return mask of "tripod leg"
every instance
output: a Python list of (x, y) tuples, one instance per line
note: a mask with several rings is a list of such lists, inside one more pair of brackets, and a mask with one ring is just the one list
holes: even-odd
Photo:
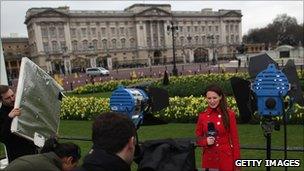
[[(287, 119), (287, 115), (285, 111), (283, 111), (284, 113), (283, 112), (283, 117), (284, 131), (284, 158), (286, 161), (287, 157), (287, 124), (286, 126)], [(287, 171), (287, 166), (285, 166), (285, 171)]]
[[(267, 133), (266, 137), (267, 143), (266, 141), (267, 145), (267, 152), (266, 156), (267, 160), (270, 160), (271, 158), (271, 133)], [(267, 166), (266, 169), (268, 171), (270, 171), (270, 166)]]

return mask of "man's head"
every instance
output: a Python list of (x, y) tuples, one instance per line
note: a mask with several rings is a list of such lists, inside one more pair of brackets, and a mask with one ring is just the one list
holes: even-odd
[(4, 85), (0, 85), (0, 101), (3, 105), (11, 107), (14, 107), (15, 99), (15, 95), (13, 91), (9, 88), (9, 86)]
[(63, 143), (58, 145), (60, 146), (53, 151), (61, 158), (62, 164), (62, 170), (65, 171), (70, 171), (77, 167), (78, 162), (81, 157), (80, 147), (77, 145), (73, 143)]
[(44, 153), (53, 152), (61, 159), (62, 163), (62, 171), (70, 171), (74, 169), (77, 165), (79, 160), (81, 157), (81, 151), (79, 146), (73, 143), (68, 142), (64, 143), (59, 143), (56, 138), (51, 138), (47, 140), (44, 145), (40, 152), (40, 153)]
[(92, 136), (94, 148), (102, 149), (109, 153), (118, 155), (128, 163), (131, 164), (133, 160), (134, 153), (136, 141), (135, 140), (136, 130), (134, 125), (132, 121), (126, 116), (118, 113), (111, 112), (103, 113), (96, 118), (93, 124)]

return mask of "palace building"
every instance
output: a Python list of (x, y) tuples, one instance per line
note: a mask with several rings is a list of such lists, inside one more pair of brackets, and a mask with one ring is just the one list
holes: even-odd
[(120, 11), (116, 11), (102, 10), (98, 11), (80, 10), (70, 10), (68, 6), (55, 8), (32, 8), (27, 11), (25, 21), (27, 27), (29, 43), (31, 54), (31, 59), (40, 66), (49, 72), (70, 72), (75, 69), (83, 69), (88, 67), (103, 66), (110, 69), (119, 67), (130, 66), (148, 66), (155, 65), (172, 64), (173, 58), (173, 50), (174, 48), (177, 63), (207, 62), (213, 60), (233, 58), (236, 52), (235, 48), (241, 44), (242, 34), (242, 26), (241, 21), (242, 15), (240, 10), (230, 10), (222, 9), (215, 11), (209, 8), (205, 8), (200, 11), (172, 11), (170, 4), (135, 4)]
[(9, 79), (17, 78), (19, 77), (19, 73), (21, 62), (21, 58), (27, 56), (25, 57), (29, 57), (31, 56), (29, 47), (28, 42), (28, 38), (20, 37), (5, 37), (1, 39), (3, 51), (3, 55), (5, 59), (5, 65), (7, 70), (7, 74)]

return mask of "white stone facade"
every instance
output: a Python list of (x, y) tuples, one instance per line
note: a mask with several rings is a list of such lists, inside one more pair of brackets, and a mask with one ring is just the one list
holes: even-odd
[(69, 72), (73, 69), (91, 67), (91, 65), (104, 66), (109, 68), (126, 65), (135, 64), (150, 65), (167, 64), (172, 63), (173, 58), (172, 45), (172, 34), (168, 32), (167, 28), (173, 21), (173, 25), (179, 27), (175, 37), (176, 61), (180, 63), (199, 62), (205, 62), (211, 60), (213, 51), (217, 54), (214, 56), (223, 58), (232, 56), (235, 52), (235, 47), (241, 43), (242, 33), (242, 26), (241, 21), (242, 15), (240, 10), (226, 10), (212, 11), (212, 9), (203, 9), (200, 11), (171, 11), (171, 6), (167, 4), (135, 4), (121, 11), (80, 11), (70, 10), (69, 7), (49, 8), (32, 8), (27, 11), (25, 23), (28, 29), (29, 43), (31, 47), (31, 52), (36, 63), (48, 71)]

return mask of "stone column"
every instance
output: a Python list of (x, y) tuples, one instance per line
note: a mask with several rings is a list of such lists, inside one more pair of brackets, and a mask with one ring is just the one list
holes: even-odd
[[(70, 32), (70, 27), (68, 22), (66, 23), (64, 23), (64, 32), (66, 45), (68, 49), (67, 48), (67, 53), (72, 52), (72, 46)], [(81, 43), (80, 41), (79, 43)]]
[(71, 65), (70, 58), (69, 57), (65, 57), (64, 60), (65, 73), (66, 72), (68, 72), (70, 75), (71, 71)]
[(189, 63), (192, 63), (194, 60), (194, 51), (190, 49), (189, 52)]
[[(183, 57), (183, 63), (186, 64), (186, 55), (182, 55)], [(189, 51), (188, 49), (187, 52), (187, 56), (190, 56)]]
[(157, 46), (159, 46), (157, 47), (161, 46), (160, 39), (160, 23), (161, 22), (157, 21), (157, 35), (158, 37), (157, 36), (158, 40)]
[(35, 34), (35, 40), (37, 48), (37, 53), (45, 51), (43, 49), (42, 37), (41, 28), (39, 24), (33, 23), (33, 26)]
[(112, 62), (112, 58), (111, 57), (107, 57), (107, 66), (109, 70), (112, 70), (112, 64), (113, 66)]
[(153, 29), (153, 23), (152, 19), (150, 23), (150, 27), (151, 41), (151, 47), (152, 47), (156, 46), (154, 44)]
[(90, 57), (90, 66), (92, 67), (96, 67), (96, 57), (94, 56), (95, 57)]

